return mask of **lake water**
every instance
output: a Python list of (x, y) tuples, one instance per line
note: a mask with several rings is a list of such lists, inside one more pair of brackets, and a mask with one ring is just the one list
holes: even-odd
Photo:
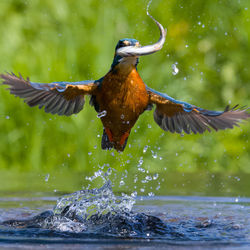
[[(121, 249), (129, 248), (136, 249), (152, 249), (156, 248), (185, 249), (189, 247), (196, 249), (250, 249), (250, 199), (246, 192), (249, 192), (249, 175), (230, 175), (230, 177), (207, 173), (200, 174), (200, 181), (196, 181), (197, 175), (177, 173), (169, 174), (168, 178), (172, 180), (166, 184), (162, 183), (161, 187), (157, 192), (152, 184), (148, 189), (154, 191), (154, 195), (140, 195), (135, 197), (122, 193), (122, 188), (126, 189), (126, 185), (122, 185), (119, 190), (112, 191), (112, 182), (108, 180), (104, 181), (104, 185), (97, 189), (81, 189), (77, 185), (65, 183), (64, 189), (55, 190), (54, 187), (63, 188), (59, 184), (65, 176), (50, 175), (50, 184), (47, 175), (15, 174), (11, 176), (6, 172), (1, 175), (0, 220), (0, 248), (12, 249), (16, 248), (39, 249), (49, 248), (72, 249), (94, 248)], [(204, 182), (207, 178), (212, 180), (216, 179), (216, 182), (211, 181), (209, 186)], [(80, 183), (76, 176), (66, 177)], [(72, 193), (68, 186), (77, 191)], [(227, 196), (222, 197), (223, 191)], [(192, 181), (189, 186), (187, 180)]]

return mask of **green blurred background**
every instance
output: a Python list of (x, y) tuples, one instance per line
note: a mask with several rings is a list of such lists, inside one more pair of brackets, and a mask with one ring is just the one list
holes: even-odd
[[(163, 132), (153, 121), (153, 112), (146, 112), (140, 117), (131, 134), (126, 150), (122, 154), (112, 151), (101, 151), (102, 126), (93, 108), (86, 102), (84, 110), (76, 116), (68, 117), (53, 116), (37, 108), (30, 108), (20, 99), (10, 95), (2, 85), (0, 91), (0, 173), (9, 173), (32, 172), (61, 174), (66, 173), (86, 173), (90, 176), (100, 168), (112, 167), (116, 171), (126, 175), (126, 171), (133, 174), (139, 172), (165, 174), (174, 172), (185, 173), (219, 173), (226, 175), (239, 173), (244, 174), (250, 173), (250, 151), (249, 138), (250, 126), (247, 122), (239, 128), (200, 135), (180, 135)], [(18, 0), (0, 0), (0, 72), (11, 71), (18, 72), (36, 82), (71, 81), (100, 78), (108, 71), (112, 62), (115, 46), (118, 40), (126, 37), (138, 39), (142, 45), (153, 43), (158, 40), (159, 32), (156, 26), (146, 14), (147, 1), (143, 0)], [(168, 28), (166, 43), (161, 51), (153, 55), (141, 57), (138, 70), (146, 84), (177, 99), (182, 100), (207, 109), (222, 110), (229, 104), (249, 105), (250, 81), (250, 44), (249, 40), (250, 30), (250, 1), (223, 0), (219, 1), (209, 0), (153, 0), (149, 11), (163, 26)], [(173, 76), (171, 64), (178, 63), (179, 73)]]

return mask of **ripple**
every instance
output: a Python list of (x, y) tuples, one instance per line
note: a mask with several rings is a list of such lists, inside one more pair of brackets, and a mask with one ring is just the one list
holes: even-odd
[(148, 197), (143, 201), (137, 201), (137, 205), (134, 205), (135, 201), (134, 197), (126, 195), (116, 196), (112, 190), (112, 184), (109, 179), (102, 187), (98, 189), (82, 190), (69, 194), (63, 196), (58, 199), (54, 209), (43, 212), (35, 216), (29, 216), (24, 220), (7, 220), (1, 223), (0, 228), (1, 242), (15, 240), (26, 242), (34, 241), (39, 242), (45, 241), (46, 242), (57, 241), (59, 236), (59, 238), (68, 239), (69, 243), (90, 240), (99, 244), (101, 239), (103, 241), (110, 239), (121, 241), (121, 239), (138, 240), (140, 245), (142, 242), (153, 241), (163, 244), (185, 244), (190, 246), (196, 242), (206, 242), (206, 246), (210, 246), (212, 242), (217, 245), (225, 244), (241, 246), (245, 246), (250, 244), (250, 228), (249, 223), (250, 217), (249, 198), (240, 199), (241, 204), (233, 202), (234, 198), (196, 197), (154, 197), (155, 206), (152, 206), (152, 197)]

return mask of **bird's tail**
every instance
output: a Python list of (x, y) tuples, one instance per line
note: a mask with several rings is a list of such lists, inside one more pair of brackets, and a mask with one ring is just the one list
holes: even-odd
[(103, 129), (103, 134), (102, 139), (101, 146), (103, 150), (107, 150), (107, 149), (109, 150), (113, 148), (117, 150), (119, 152), (125, 151), (123, 150), (125, 149), (127, 142), (129, 133), (126, 137), (125, 135), (124, 141), (118, 142), (115, 141), (113, 142), (110, 141), (107, 133), (105, 129)]
[(113, 148), (114, 146), (115, 145), (111, 142), (110, 142), (107, 134), (104, 128), (103, 130), (103, 134), (102, 139), (101, 146), (103, 150), (107, 150), (107, 149), (109, 150)]

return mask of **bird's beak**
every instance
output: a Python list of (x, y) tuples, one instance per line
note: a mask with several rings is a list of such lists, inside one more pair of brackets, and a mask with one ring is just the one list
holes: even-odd
[(155, 44), (144, 46), (140, 46), (139, 42), (134, 46), (128, 46), (120, 48), (116, 51), (116, 54), (122, 56), (122, 57), (139, 56), (148, 55), (156, 52), (160, 50), (164, 44), (167, 32), (167, 29), (164, 29), (162, 25), (156, 20), (148, 13), (147, 13), (152, 20), (156, 23), (160, 31), (160, 39)]
[(140, 43), (138, 41), (135, 43), (135, 47), (141, 47)]

